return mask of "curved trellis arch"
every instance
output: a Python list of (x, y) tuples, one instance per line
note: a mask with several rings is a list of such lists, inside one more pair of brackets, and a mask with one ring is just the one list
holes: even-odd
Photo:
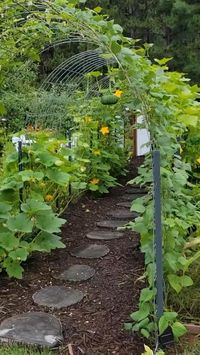
[[(54, 101), (56, 96), (61, 97), (62, 93), (66, 93), (68, 101), (73, 97), (76, 91), (80, 89), (84, 91), (84, 86), (86, 82), (86, 75), (90, 73), (98, 71), (102, 72), (102, 76), (95, 81), (90, 83), (90, 87), (84, 94), (85, 98), (90, 98), (99, 95), (99, 88), (104, 89), (108, 88), (110, 84), (109, 77), (103, 74), (103, 69), (107, 69), (108, 65), (114, 63), (114, 58), (107, 60), (102, 56), (103, 52), (101, 48), (97, 47), (97, 43), (93, 41), (89, 41), (81, 36), (76, 34), (72, 34), (67, 39), (58, 41), (46, 47), (40, 52), (43, 53), (51, 48), (60, 46), (64, 44), (83, 43), (94, 45), (96, 48), (83, 51), (76, 54), (66, 59), (60, 64), (45, 78), (38, 91), (37, 96), (39, 98), (43, 96), (45, 92), (50, 94), (52, 93), (54, 97), (46, 109), (46, 113), (37, 111), (37, 120), (41, 126), (49, 127), (53, 125), (48, 123), (53, 120), (50, 118), (53, 117), (54, 113), (57, 108)], [(28, 125), (32, 121), (32, 117), (35, 116), (35, 111), (33, 107), (33, 111), (27, 114), (27, 121)], [(61, 127), (61, 123), (58, 119), (58, 127)], [(54, 119), (53, 127), (56, 127), (56, 122)], [(44, 119), (47, 114), (50, 120)]]

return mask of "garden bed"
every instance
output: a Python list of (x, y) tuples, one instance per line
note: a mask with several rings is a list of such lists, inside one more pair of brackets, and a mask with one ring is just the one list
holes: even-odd
[[(48, 255), (44, 255), (37, 253), (31, 258), (26, 266), (23, 281), (11, 280), (4, 276), (1, 282), (1, 310), (0, 315), (1, 321), (10, 316), (30, 311), (44, 311), (56, 315), (62, 322), (64, 334), (64, 343), (57, 354), (68, 354), (68, 343), (72, 344), (74, 354), (101, 355), (111, 354), (128, 355), (140, 355), (143, 349), (143, 341), (136, 334), (131, 335), (123, 329), (124, 323), (130, 320), (129, 315), (137, 309), (141, 283), (137, 282), (138, 277), (142, 275), (143, 269), (143, 258), (138, 248), (138, 237), (132, 232), (125, 232), (125, 238), (102, 242), (110, 249), (110, 253), (102, 259), (89, 260), (77, 259), (68, 254), (74, 247), (91, 244), (91, 240), (84, 238), (86, 234), (94, 229), (97, 221), (108, 219), (107, 212), (116, 209), (116, 204), (121, 201), (121, 197), (124, 193), (124, 187), (118, 187), (113, 189), (109, 195), (102, 198), (95, 198), (88, 194), (81, 199), (77, 204), (71, 205), (64, 217), (68, 220), (62, 231), (62, 237), (67, 249), (57, 250)], [(32, 299), (32, 295), (41, 288), (50, 285), (63, 285), (72, 286), (86, 293), (84, 300), (77, 305), (59, 310), (51, 310), (45, 307), (35, 305)], [(74, 285), (68, 282), (58, 280), (57, 276), (69, 266), (78, 263), (86, 264), (95, 268), (96, 272), (95, 276), (90, 280)], [(99, 240), (97, 244), (103, 244)]]

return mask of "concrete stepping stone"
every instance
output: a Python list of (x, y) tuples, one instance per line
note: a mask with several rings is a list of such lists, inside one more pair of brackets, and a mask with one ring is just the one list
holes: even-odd
[(91, 244), (91, 245), (84, 247), (78, 247), (73, 250), (72, 249), (71, 255), (76, 257), (93, 259), (98, 258), (100, 258), (108, 254), (110, 250), (109, 249), (107, 246), (103, 245), (95, 244)]
[(55, 317), (49, 314), (42, 312), (31, 312), (18, 315), (14, 316), (4, 320), (0, 325), (0, 341), (5, 342), (13, 342), (22, 343), (28, 345), (38, 345), (46, 347), (55, 347), (63, 341), (62, 331), (62, 327), (60, 321)]
[(146, 194), (147, 192), (148, 191), (143, 188), (137, 188), (131, 187), (133, 188), (129, 188), (125, 190), (125, 193), (128, 194)]
[(113, 229), (117, 229), (119, 227), (123, 227), (126, 223), (127, 225), (127, 221), (123, 220), (104, 220), (106, 221), (101, 221), (96, 223), (96, 226), (100, 228)]
[(93, 231), (87, 234), (86, 237), (90, 239), (101, 240), (112, 240), (120, 238), (124, 236), (124, 234), (119, 232), (108, 231), (96, 230), (97, 231)]
[(69, 267), (66, 271), (62, 272), (58, 277), (59, 279), (69, 281), (76, 282), (85, 281), (93, 277), (95, 273), (95, 269), (87, 265), (80, 265), (76, 264), (78, 265), (73, 265)]
[(85, 294), (82, 292), (78, 290), (70, 288), (67, 288), (63, 286), (50, 286), (48, 287), (42, 288), (42, 289), (38, 291), (33, 295), (33, 299), (36, 304), (53, 308), (55, 308), (59, 309), (64, 307), (68, 307), (77, 303), (78, 303), (84, 298)]
[(117, 203), (117, 206), (126, 208), (130, 209), (132, 204), (132, 203), (128, 201), (126, 202), (127, 201), (123, 202)]
[(120, 209), (122, 210), (111, 211), (107, 213), (108, 216), (114, 218), (114, 219), (118, 219), (129, 220), (134, 219), (138, 217), (138, 214), (127, 210), (125, 209)]
[(121, 201), (131, 201), (136, 200), (136, 199), (141, 197), (141, 195), (135, 194), (124, 194), (126, 195), (122, 195), (121, 199), (123, 200)]

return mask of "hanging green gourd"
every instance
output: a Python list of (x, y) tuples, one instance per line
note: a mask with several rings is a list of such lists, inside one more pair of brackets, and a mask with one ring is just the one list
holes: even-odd
[(101, 96), (101, 103), (105, 105), (112, 105), (117, 103), (119, 99), (119, 98), (114, 95), (110, 94), (106, 95)]

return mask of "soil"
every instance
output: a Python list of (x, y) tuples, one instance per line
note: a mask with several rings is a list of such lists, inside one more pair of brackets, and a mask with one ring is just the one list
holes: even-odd
[[(140, 289), (143, 285), (137, 279), (143, 274), (143, 257), (138, 248), (139, 242), (138, 236), (132, 232), (125, 230), (125, 237), (120, 239), (104, 241), (95, 241), (95, 243), (104, 244), (110, 249), (110, 253), (102, 258), (93, 260), (79, 259), (70, 255), (70, 251), (76, 247), (93, 243), (94, 242), (86, 238), (86, 234), (94, 230), (96, 222), (108, 219), (107, 212), (116, 210), (117, 203), (121, 202), (121, 197), (127, 187), (120, 186), (111, 190), (109, 195), (99, 198), (95, 198), (90, 194), (86, 194), (75, 204), (70, 206), (64, 216), (68, 220), (62, 231), (62, 239), (66, 245), (66, 249), (56, 250), (49, 254), (35, 253), (25, 266), (24, 280), (9, 280), (6, 275), (2, 276), (0, 290), (1, 295), (0, 310), (0, 321), (17, 314), (32, 311), (44, 311), (52, 314), (61, 319), (64, 335), (64, 344), (54, 354), (70, 355), (68, 344), (72, 344), (73, 355), (85, 354), (90, 355), (142, 355), (144, 340), (135, 335), (124, 330), (124, 323), (130, 321), (130, 314), (137, 309)], [(32, 295), (41, 288), (50, 285), (62, 285), (71, 286), (86, 293), (86, 297), (76, 305), (58, 310), (54, 310), (34, 304)], [(79, 263), (88, 265), (96, 269), (95, 277), (81, 283), (72, 283), (57, 279), (58, 275), (72, 265)], [(134, 165), (128, 179), (136, 174), (136, 166)]]

